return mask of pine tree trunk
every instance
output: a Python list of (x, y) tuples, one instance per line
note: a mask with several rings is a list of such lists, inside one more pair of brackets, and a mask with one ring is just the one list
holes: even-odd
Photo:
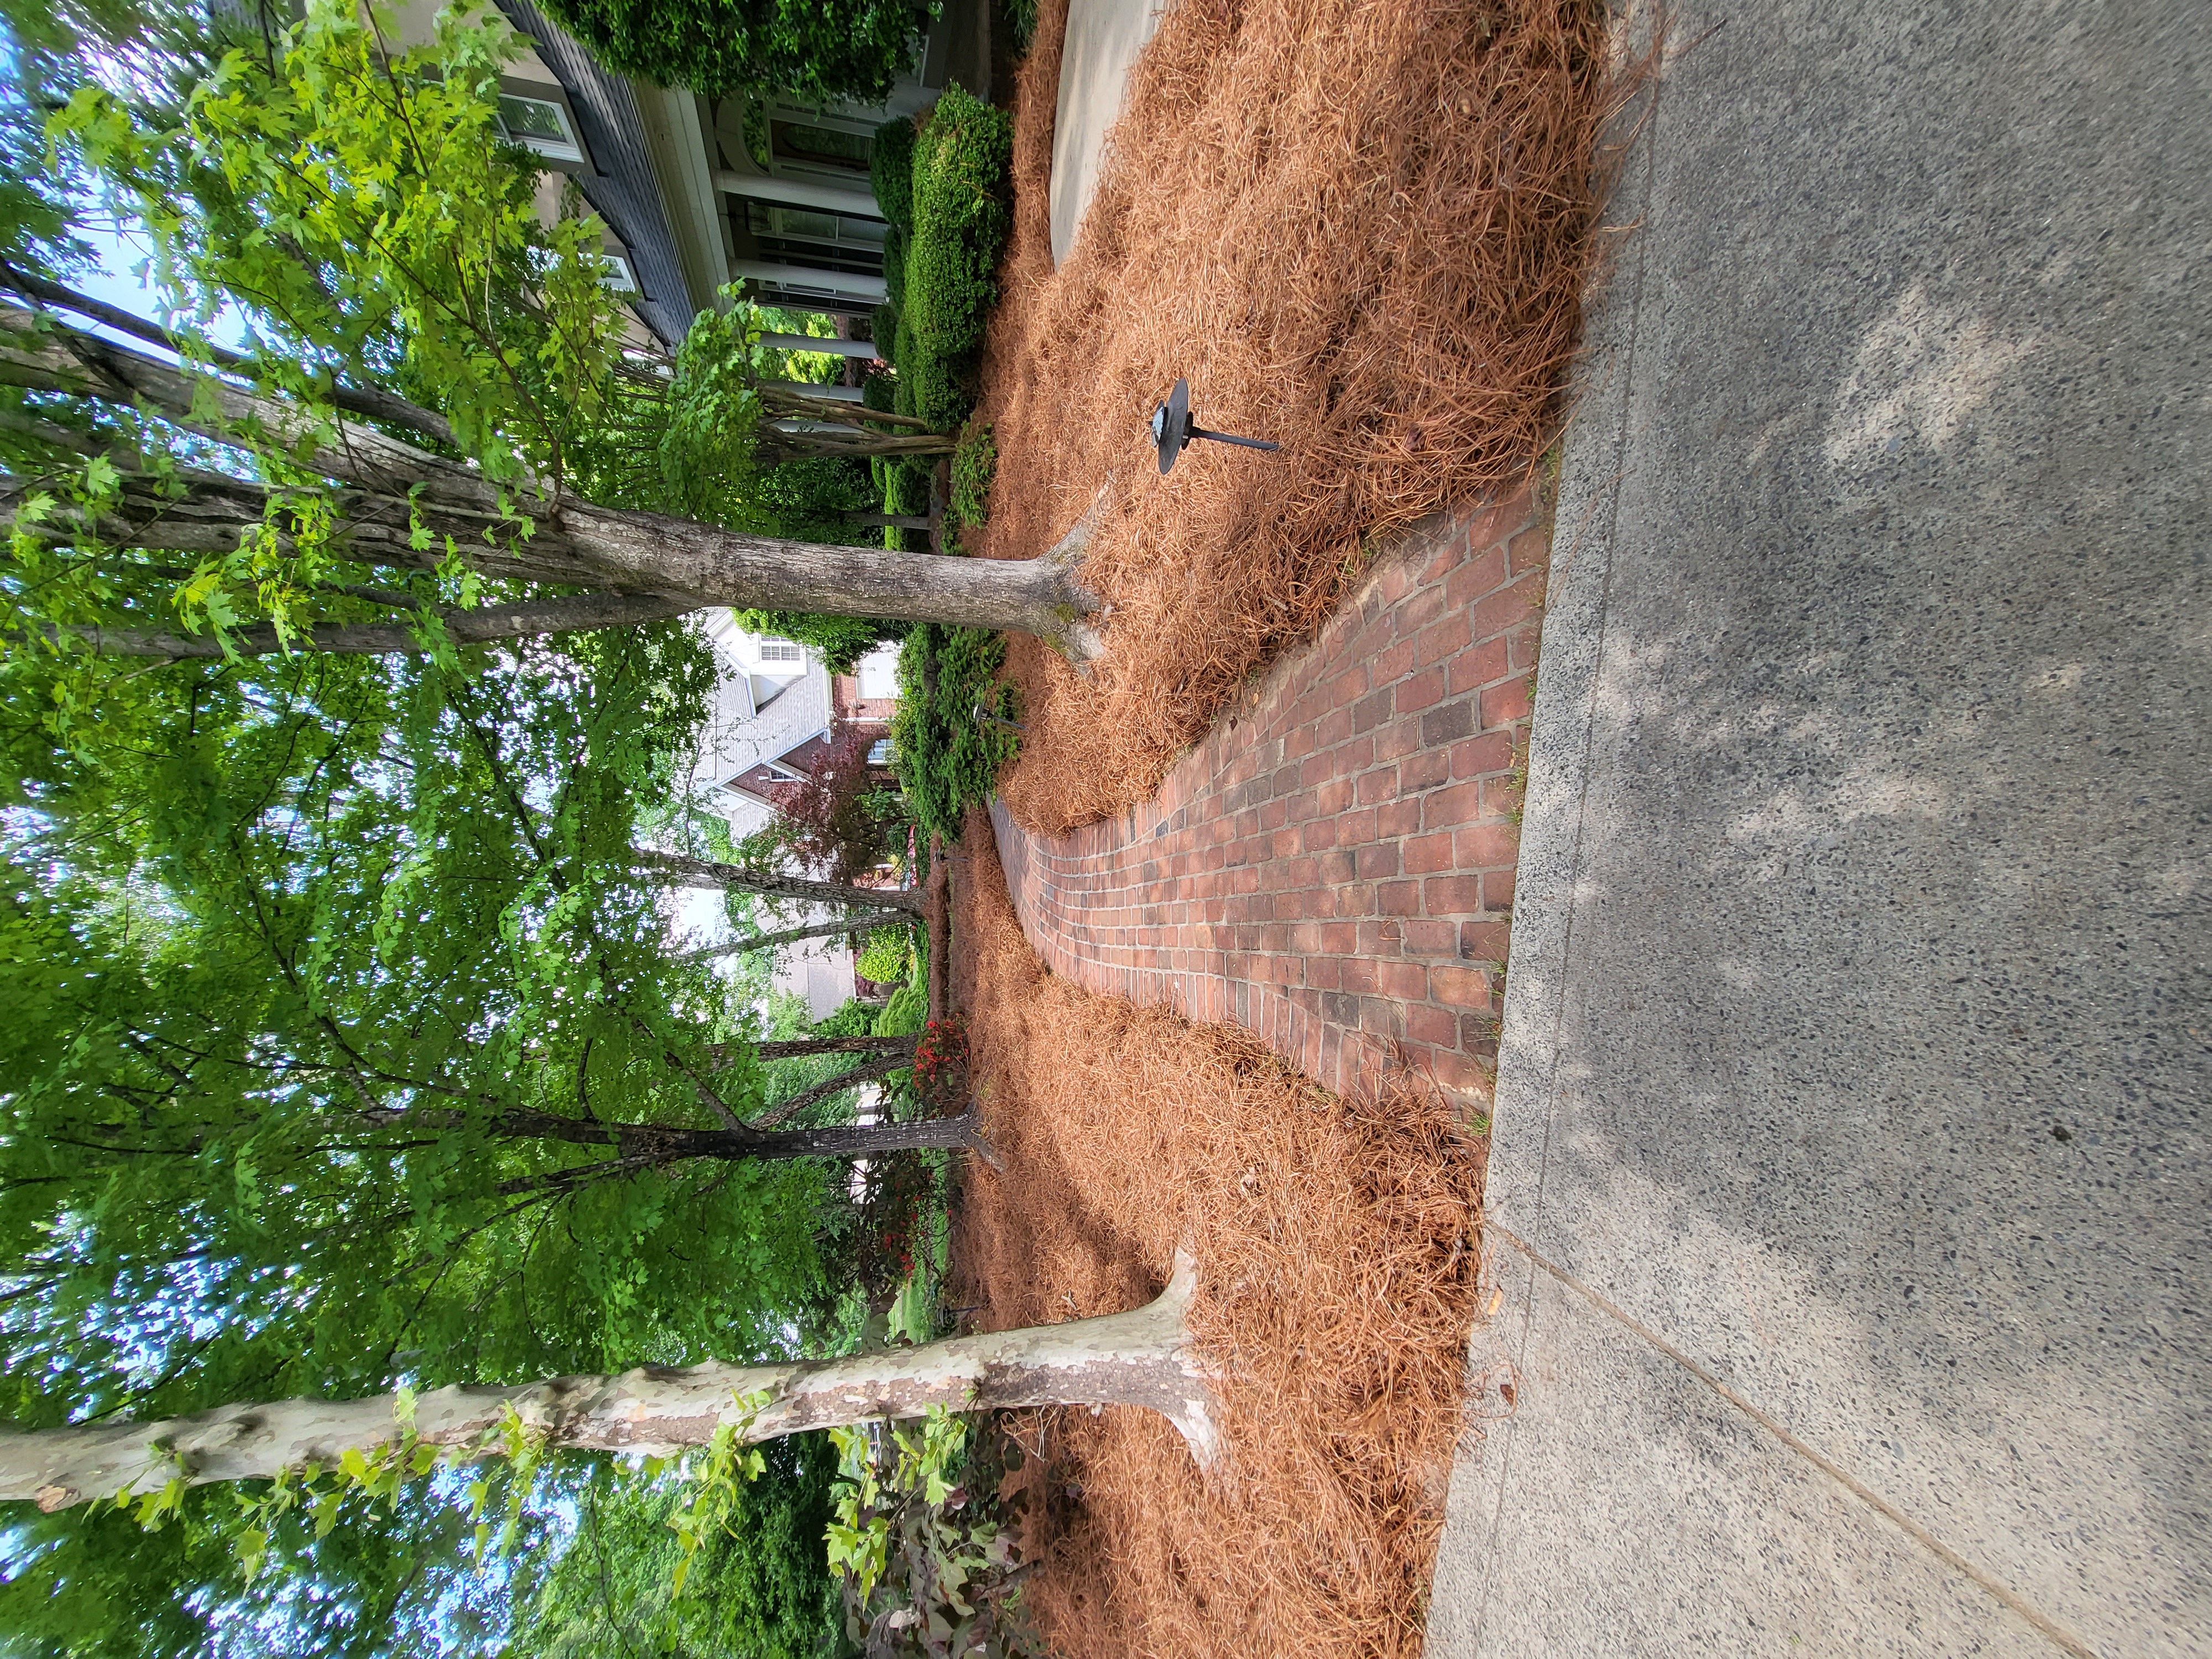
[[(708, 1443), (726, 1423), (752, 1442), (839, 1425), (922, 1416), (933, 1405), (963, 1412), (1051, 1405), (1137, 1405), (1168, 1416), (1203, 1466), (1218, 1446), (1211, 1377), (1191, 1349), (1185, 1322), (1196, 1274), (1189, 1258), (1179, 1254), (1169, 1287), (1153, 1303), (1128, 1313), (876, 1352), (837, 1361), (754, 1367), (706, 1364), (556, 1378), (515, 1387), (450, 1387), (422, 1395), (415, 1404), (415, 1431), (422, 1443), (491, 1455), (509, 1409), (551, 1448), (666, 1455)], [(0, 1500), (32, 1501), (51, 1512), (92, 1499), (158, 1491), (179, 1474), (191, 1486), (269, 1478), (312, 1464), (330, 1470), (349, 1449), (368, 1454), (402, 1437), (392, 1395), (343, 1401), (298, 1401), (225, 1406), (190, 1418), (0, 1435)], [(759, 1393), (769, 1398), (755, 1414), (738, 1402)]]

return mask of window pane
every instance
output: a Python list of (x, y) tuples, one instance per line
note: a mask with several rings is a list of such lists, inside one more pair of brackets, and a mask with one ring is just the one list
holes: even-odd
[(572, 143), (559, 106), (549, 101), (512, 95), (502, 95), (497, 100), (500, 116), (511, 136), (522, 142), (535, 139), (566, 145)]
[(778, 120), (771, 123), (772, 153), (779, 158), (816, 162), (865, 172), (869, 165), (872, 139), (869, 136)]

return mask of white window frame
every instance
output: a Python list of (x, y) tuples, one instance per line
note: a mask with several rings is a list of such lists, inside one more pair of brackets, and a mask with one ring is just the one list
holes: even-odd
[(559, 142), (535, 135), (517, 134), (509, 128), (503, 112), (499, 112), (498, 122), (501, 135), (546, 158), (580, 164), (586, 158), (566, 105), (555, 99), (511, 89), (502, 89), (496, 94), (499, 101), (513, 100), (551, 110), (563, 136)]
[(805, 659), (805, 647), (796, 642), (779, 638), (765, 637), (759, 642), (758, 659), (763, 664), (775, 663), (779, 664), (804, 663)]
[(601, 253), (613, 269), (602, 278), (605, 286), (614, 292), (634, 294), (641, 291), (627, 255), (611, 249), (602, 248)]

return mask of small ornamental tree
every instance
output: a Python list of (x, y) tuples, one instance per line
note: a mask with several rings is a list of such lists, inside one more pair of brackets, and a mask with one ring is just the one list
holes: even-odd
[(876, 784), (868, 760), (871, 739), (865, 729), (848, 724), (837, 732), (801, 778), (769, 786), (768, 793), (779, 817), (777, 836), (806, 867), (824, 872), (830, 881), (850, 883), (874, 869), (884, 849), (884, 830), (874, 811)]

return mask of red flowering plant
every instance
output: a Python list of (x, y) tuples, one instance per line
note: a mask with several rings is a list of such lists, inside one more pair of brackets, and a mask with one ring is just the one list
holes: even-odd
[(927, 1023), (916, 1047), (912, 1083), (919, 1101), (939, 1115), (956, 1115), (966, 1108), (969, 1049), (963, 1021), (956, 1014)]
[(825, 1267), (834, 1282), (854, 1285), (871, 1296), (895, 1290), (913, 1275), (916, 1251), (926, 1235), (927, 1219), (936, 1197), (934, 1172), (928, 1160), (917, 1152), (878, 1155), (866, 1160), (859, 1193), (846, 1221), (830, 1236), (817, 1241)]

